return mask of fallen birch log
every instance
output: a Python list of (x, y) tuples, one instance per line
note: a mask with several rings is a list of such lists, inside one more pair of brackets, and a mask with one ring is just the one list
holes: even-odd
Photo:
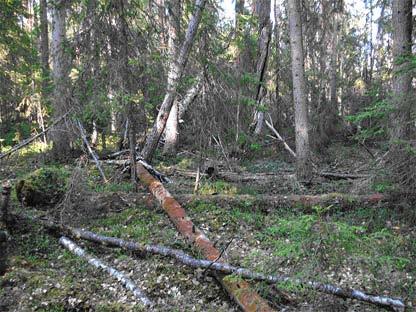
[[(209, 260), (223, 262), (220, 258), (220, 252), (201, 230), (196, 227), (186, 214), (185, 210), (181, 206), (164, 187), (162, 183), (154, 178), (142, 165), (137, 165), (137, 174), (141, 182), (148, 187), (149, 190), (158, 201), (178, 230), (186, 239), (202, 252), (203, 255)], [(231, 279), (226, 279), (224, 275), (216, 275), (216, 278), (231, 297), (241, 307), (243, 311), (273, 311), (266, 301), (250, 288), (249, 284), (243, 280), (239, 281)]]
[(50, 126), (41, 132), (34, 136), (27, 139), (16, 145), (10, 150), (9, 151), (2, 154), (0, 154), (0, 159), (2, 159), (7, 156), (17, 151), (25, 146), (29, 144), (41, 136), (45, 134), (49, 131), (66, 117), (71, 111), (71, 110), (66, 113), (53, 122)]
[(24, 215), (12, 215), (16, 219), (21, 219), (28, 220), (31, 224), (36, 223), (49, 230), (60, 235), (64, 234), (72, 237), (75, 239), (81, 239), (104, 245), (110, 247), (118, 247), (128, 251), (132, 251), (140, 254), (151, 255), (156, 254), (172, 258), (185, 265), (194, 268), (207, 269), (225, 274), (234, 274), (249, 279), (259, 281), (264, 281), (271, 284), (286, 282), (292, 283), (316, 290), (316, 291), (333, 295), (343, 298), (348, 298), (366, 302), (386, 307), (390, 307), (397, 311), (403, 311), (405, 307), (402, 299), (368, 294), (362, 291), (353, 289), (345, 289), (334, 285), (311, 281), (306, 281), (281, 275), (259, 273), (247, 269), (216, 261), (201, 259), (197, 259), (190, 256), (182, 251), (159, 245), (143, 245), (133, 241), (128, 241), (121, 239), (102, 235), (86, 230), (74, 228), (38, 218)]
[(66, 248), (76, 255), (86, 260), (90, 264), (95, 267), (103, 270), (110, 274), (111, 276), (116, 278), (122, 285), (132, 292), (137, 299), (145, 306), (149, 307), (153, 305), (153, 304), (147, 297), (138, 287), (132, 280), (127, 277), (122, 273), (112, 267), (98, 259), (93, 257), (85, 252), (85, 251), (70, 240), (66, 237), (62, 236), (59, 240), (59, 243)]

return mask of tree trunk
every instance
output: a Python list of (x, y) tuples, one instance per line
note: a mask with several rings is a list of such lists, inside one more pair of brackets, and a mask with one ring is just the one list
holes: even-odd
[(40, 54), (41, 58), (42, 80), (42, 95), (45, 99), (47, 95), (48, 80), (49, 74), (49, 43), (48, 30), (47, 7), (47, 0), (40, 0), (40, 31)]
[(410, 114), (411, 110), (409, 98), (411, 88), (412, 76), (411, 71), (407, 70), (408, 62), (404, 57), (410, 57), (412, 50), (412, 0), (394, 0), (392, 8), (393, 32), (393, 56), (394, 60), (393, 67), (393, 102), (395, 106), (395, 111), (392, 115), (392, 128), (390, 133), (390, 137), (392, 141), (408, 139), (410, 134), (411, 115)]
[(255, 6), (255, 15), (258, 17), (259, 27), (258, 58), (256, 68), (256, 72), (259, 83), (257, 87), (256, 96), (256, 104), (257, 106), (255, 114), (256, 121), (256, 125), (254, 133), (258, 135), (261, 131), (263, 127), (264, 119), (264, 111), (260, 107), (267, 92), (265, 85), (265, 79), (267, 68), (267, 63), (268, 59), (270, 42), (271, 38), (271, 24), (270, 20), (271, 4), (271, 0), (257, 0)]
[(204, 8), (206, 0), (196, 0), (195, 5), (195, 10), (189, 23), (187, 31), (177, 59), (171, 60), (173, 64), (168, 74), (168, 81), (170, 82), (167, 86), (166, 94), (151, 132), (147, 138), (145, 145), (142, 151), (142, 155), (146, 161), (150, 161), (153, 155), (162, 134), (166, 126), (166, 123), (172, 106), (176, 96), (176, 92), (184, 70), (187, 62), (194, 39), (197, 32), (200, 21), (202, 17), (202, 12)]
[[(52, 17), (53, 21), (52, 26), (52, 41), (51, 46), (53, 63), (53, 67), (54, 95), (53, 103), (55, 119), (63, 115), (68, 111), (69, 89), (69, 79), (68, 75), (70, 67), (68, 52), (65, 51), (66, 29), (66, 1), (56, 1), (53, 6), (52, 13)], [(51, 136), (53, 143), (53, 154), (55, 158), (64, 158), (68, 156), (71, 150), (71, 146), (72, 138), (70, 130), (65, 123), (59, 123), (51, 132)]]
[(293, 84), (293, 93), (295, 113), (296, 146), (297, 162), (297, 176), (300, 181), (310, 181), (312, 173), (311, 169), (312, 167), (309, 161), (310, 156), (309, 133), (308, 111), (306, 93), (306, 89), (304, 67), (304, 61), (302, 37), (302, 33), (301, 14), (299, 0), (289, 0), (288, 3), (289, 25), (291, 50)]
[[(174, 60), (178, 56), (179, 50), (179, 42), (181, 19), (182, 15), (181, 0), (170, 0), (168, 3), (168, 12), (169, 34), (169, 39), (168, 43), (169, 49), (169, 54), (170, 60)], [(178, 102), (174, 99), (169, 115), (166, 125), (165, 134), (164, 154), (174, 155), (176, 151), (176, 147), (178, 142)], [(168, 75), (167, 85), (173, 85), (172, 76)], [(174, 69), (174, 62), (170, 61), (170, 66), (169, 73)]]

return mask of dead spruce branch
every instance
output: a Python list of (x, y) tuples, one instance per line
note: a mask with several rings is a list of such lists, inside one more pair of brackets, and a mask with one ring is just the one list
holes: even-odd
[(153, 304), (141, 290), (137, 286), (132, 280), (128, 278), (122, 273), (105, 263), (98, 259), (93, 257), (87, 253), (68, 238), (64, 236), (60, 238), (59, 243), (66, 248), (76, 255), (88, 261), (88, 263), (97, 268), (101, 269), (105, 271), (115, 278), (129, 290), (133, 293), (136, 298), (145, 306), (151, 307)]

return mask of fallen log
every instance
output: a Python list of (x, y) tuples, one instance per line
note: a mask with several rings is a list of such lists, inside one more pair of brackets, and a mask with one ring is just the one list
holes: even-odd
[(138, 287), (133, 281), (124, 275), (124, 274), (98, 259), (93, 257), (85, 252), (85, 251), (70, 240), (66, 237), (62, 236), (59, 240), (59, 243), (66, 248), (76, 255), (86, 260), (90, 264), (95, 267), (103, 270), (110, 274), (110, 276), (115, 277), (120, 283), (134, 294), (135, 298), (137, 298), (144, 306), (151, 307), (153, 304), (142, 291)]
[[(137, 165), (137, 174), (141, 182), (146, 185), (168, 215), (170, 219), (174, 224), (179, 232), (191, 243), (202, 252), (202, 253), (208, 260), (215, 261), (219, 259), (219, 263), (224, 260), (219, 258), (220, 252), (201, 230), (196, 227), (186, 214), (185, 210), (181, 206), (164, 187), (162, 183), (154, 178), (142, 165)], [(226, 279), (224, 275), (217, 274), (216, 278), (231, 297), (244, 311), (274, 311), (263, 298), (262, 298), (253, 290), (252, 290), (247, 282), (243, 280), (239, 281), (231, 279)]]
[(367, 174), (358, 174), (344, 173), (326, 172), (320, 172), (319, 175), (326, 178), (333, 179), (360, 179), (367, 178), (370, 176)]
[(264, 281), (270, 284), (276, 284), (284, 282), (288, 282), (312, 289), (316, 291), (333, 295), (343, 298), (349, 298), (385, 307), (390, 307), (397, 311), (403, 311), (405, 307), (402, 299), (368, 294), (360, 290), (352, 289), (345, 289), (334, 285), (311, 281), (307, 281), (282, 275), (270, 274), (264, 274), (228, 264), (213, 260), (198, 259), (194, 258), (180, 250), (174, 249), (159, 245), (145, 245), (132, 241), (128, 241), (121, 239), (102, 235), (89, 231), (81, 229), (73, 228), (37, 218), (19, 215), (15, 215), (15, 218), (23, 218), (35, 222), (52, 231), (70, 236), (76, 239), (83, 239), (110, 247), (118, 247), (131, 252), (132, 251), (140, 254), (151, 255), (156, 254), (172, 258), (180, 263), (193, 268), (207, 269), (225, 274), (233, 274), (245, 278), (257, 281)]
[(41, 132), (34, 136), (27, 139), (16, 145), (10, 150), (2, 154), (0, 154), (0, 160), (5, 157), (17, 151), (25, 146), (29, 144), (41, 136), (45, 134), (49, 131), (66, 117), (71, 111), (71, 110), (66, 113), (53, 122), (50, 126)]
[(252, 206), (263, 208), (268, 212), (277, 209), (286, 207), (289, 208), (295, 207), (305, 212), (313, 212), (313, 207), (316, 206), (327, 207), (331, 206), (335, 207), (334, 210), (348, 210), (357, 206), (358, 205), (376, 205), (389, 199), (385, 195), (377, 193), (369, 195), (357, 195), (338, 193), (327, 193), (329, 194), (315, 195), (237, 195), (222, 195), (224, 194), (208, 195), (181, 194), (176, 197), (181, 203), (188, 203), (198, 201), (208, 201), (211, 203), (232, 205), (237, 206), (241, 204)]

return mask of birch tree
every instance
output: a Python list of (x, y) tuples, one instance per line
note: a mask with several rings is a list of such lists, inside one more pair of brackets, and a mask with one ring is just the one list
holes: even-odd
[(171, 61), (173, 63), (168, 74), (168, 81), (167, 90), (162, 104), (150, 134), (147, 138), (145, 145), (142, 151), (142, 155), (146, 161), (150, 161), (153, 155), (162, 134), (166, 126), (166, 123), (171, 109), (176, 96), (176, 92), (186, 65), (198, 28), (202, 15), (206, 0), (195, 0), (195, 7), (193, 15), (189, 23), (187, 31), (178, 56), (177, 58)]
[[(168, 12), (169, 34), (169, 40), (168, 40), (170, 59), (174, 60), (178, 54), (179, 50), (179, 40), (181, 20), (181, 16), (182, 8), (181, 0), (172, 0), (168, 2)], [(178, 105), (178, 101), (174, 100), (167, 122), (165, 132), (165, 139), (164, 152), (167, 154), (174, 154), (176, 150), (176, 146), (178, 142), (178, 111), (179, 113)], [(172, 84), (172, 75), (168, 75), (168, 85)], [(171, 66), (170, 71), (173, 70), (174, 62), (169, 63)]]

